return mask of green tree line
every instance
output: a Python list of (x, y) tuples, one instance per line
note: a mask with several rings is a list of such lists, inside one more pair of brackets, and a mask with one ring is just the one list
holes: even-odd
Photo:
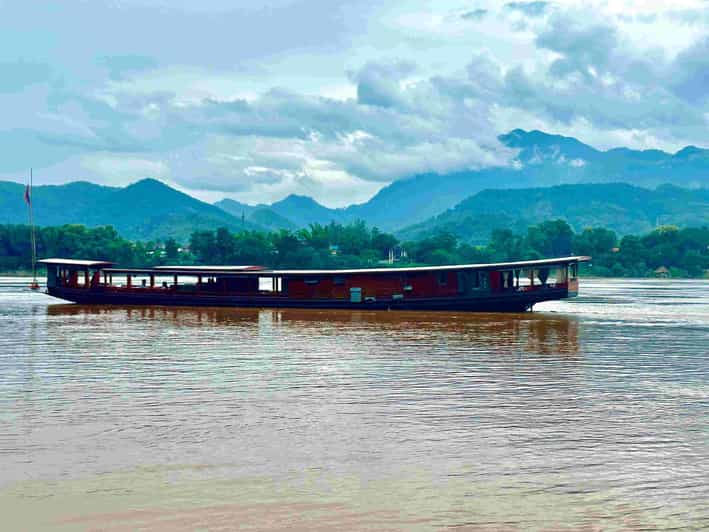
[[(255, 264), (280, 268), (332, 268), (381, 266), (392, 248), (399, 247), (407, 252), (397, 265), (431, 265), (511, 261), (573, 255), (591, 255), (592, 262), (583, 266), (583, 273), (600, 276), (633, 277), (655, 276), (658, 269), (664, 268), (675, 277), (703, 277), (709, 269), (709, 227), (691, 228), (662, 227), (643, 235), (618, 237), (613, 231), (603, 228), (588, 228), (576, 234), (564, 220), (552, 220), (529, 227), (523, 235), (507, 230), (494, 230), (486, 246), (474, 246), (461, 242), (453, 234), (445, 233), (414, 241), (401, 242), (394, 236), (360, 222), (348, 224), (312, 224), (309, 228), (296, 231), (259, 232), (255, 231), (232, 232), (224, 228), (193, 232), (188, 242), (179, 243), (172, 239), (160, 242), (132, 242), (123, 238), (111, 227), (89, 228), (79, 225), (38, 228), (37, 232), (38, 256), (46, 257), (85, 258), (108, 260), (127, 266), (148, 266), (164, 264)], [(31, 268), (30, 229), (23, 225), (0, 225), (0, 271), (27, 270)]]
[[(121, 237), (114, 228), (109, 226), (93, 228), (88, 228), (82, 225), (57, 226), (37, 228), (36, 235), (38, 257), (84, 258), (108, 260), (127, 266), (152, 265), (156, 264), (153, 258), (156, 247), (155, 243), (132, 242)], [(0, 225), (0, 271), (31, 270), (30, 226), (25, 225)]]
[(327, 225), (311, 224), (309, 228), (296, 231), (282, 230), (268, 233), (252, 231), (233, 233), (223, 228), (212, 231), (197, 231), (191, 235), (189, 246), (191, 252), (198, 263), (226, 264), (255, 264), (285, 268), (321, 268), (364, 267), (376, 265), (383, 259), (387, 257), (389, 249), (397, 245), (398, 241), (394, 236), (369, 227), (362, 221), (345, 225), (333, 223)]
[(627, 235), (619, 239), (615, 232), (605, 228), (588, 228), (576, 234), (564, 220), (553, 220), (529, 227), (525, 234), (516, 234), (510, 230), (493, 230), (488, 244), (483, 247), (475, 247), (457, 242), (454, 236), (445, 234), (405, 244), (413, 256), (422, 263), (439, 264), (512, 261), (576, 255), (592, 256), (592, 261), (581, 265), (582, 274), (606, 277), (654, 277), (666, 269), (668, 274), (674, 277), (705, 277), (709, 271), (709, 228), (705, 227), (680, 229), (673, 226), (663, 226), (641, 236)]

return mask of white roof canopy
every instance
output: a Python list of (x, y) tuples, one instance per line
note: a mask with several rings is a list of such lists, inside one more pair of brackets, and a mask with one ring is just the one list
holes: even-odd
[(49, 265), (55, 265), (79, 267), (91, 268), (96, 267), (103, 267), (110, 266), (114, 263), (108, 261), (88, 260), (82, 260), (58, 258), (51, 258), (47, 259), (43, 259), (36, 261), (39, 263)]

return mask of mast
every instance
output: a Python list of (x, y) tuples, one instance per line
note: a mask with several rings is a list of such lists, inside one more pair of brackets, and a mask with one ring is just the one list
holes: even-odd
[(32, 191), (33, 183), (33, 171), (31, 167), (30, 172), (29, 186), (27, 198), (29, 222), (31, 235), (31, 249), (32, 271), (32, 282), (30, 286), (33, 289), (38, 287), (36, 272), (36, 240), (35, 227), (33, 217), (33, 209), (32, 205), (33, 201), (33, 195)]

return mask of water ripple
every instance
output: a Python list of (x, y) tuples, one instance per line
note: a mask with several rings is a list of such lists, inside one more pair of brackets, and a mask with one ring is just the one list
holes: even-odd
[[(622, 528), (685, 527), (709, 524), (709, 293), (707, 282), (586, 281), (582, 296), (574, 301), (545, 303), (533, 314), (504, 315), (492, 314), (101, 307), (70, 306), (25, 289), (21, 281), (0, 279), (0, 488), (31, 480), (52, 481), (131, 470), (137, 467), (188, 464), (216, 467), (230, 479), (256, 477), (298, 483), (309, 475), (328, 480), (346, 500), (364, 496), (382, 503), (398, 491), (414, 501), (438, 501), (408, 509), (422, 527), (536, 527), (555, 522)], [(299, 496), (326, 497), (322, 487), (298, 488)], [(406, 527), (388, 514), (372, 526)], [(410, 504), (400, 499), (399, 510)], [(344, 479), (360, 479), (352, 486)]]

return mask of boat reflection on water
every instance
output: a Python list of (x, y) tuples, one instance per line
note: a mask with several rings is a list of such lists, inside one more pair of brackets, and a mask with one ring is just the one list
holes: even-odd
[(365, 334), (390, 339), (399, 339), (408, 347), (419, 338), (429, 339), (433, 335), (440, 335), (448, 340), (460, 340), (472, 350), (502, 353), (524, 352), (548, 355), (576, 356), (579, 352), (579, 318), (560, 314), (530, 313), (481, 313), (323, 310), (181, 307), (137, 307), (133, 306), (60, 304), (47, 306), (48, 315), (54, 318), (66, 317), (85, 321), (86, 326), (93, 326), (112, 327), (122, 328), (148, 323), (153, 327), (174, 328), (214, 327), (223, 329), (247, 327), (262, 335), (292, 334), (308, 338), (344, 337)]

